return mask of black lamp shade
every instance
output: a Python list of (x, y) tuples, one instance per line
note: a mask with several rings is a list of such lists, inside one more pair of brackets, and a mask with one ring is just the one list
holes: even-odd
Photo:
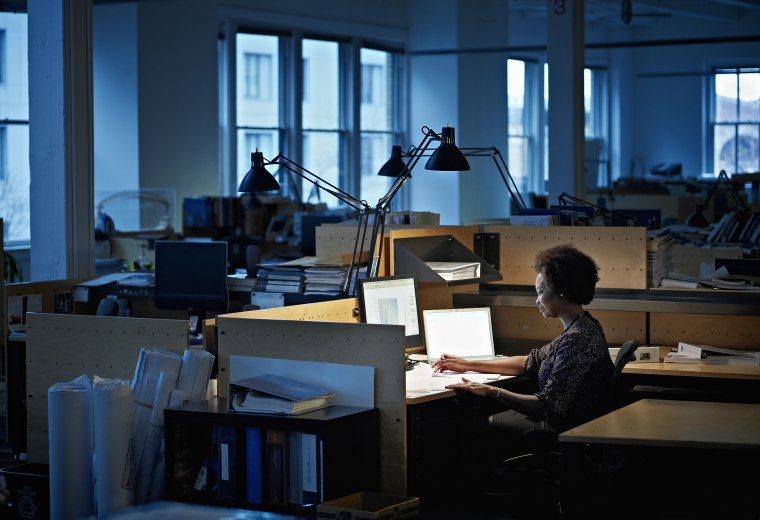
[(688, 226), (704, 228), (709, 226), (709, 222), (705, 216), (704, 211), (705, 207), (701, 204), (697, 204), (694, 212), (687, 217), (685, 224)]
[(402, 158), (402, 153), (401, 146), (397, 145), (393, 145), (390, 159), (382, 166), (378, 172), (378, 176), (398, 177), (403, 171), (406, 166)]
[(464, 155), (455, 143), (455, 133), (453, 127), (448, 126), (442, 128), (442, 135), (441, 144), (433, 153), (428, 160), (425, 166), (426, 170), (447, 171), (466, 171), (470, 170), (469, 164)]
[(250, 193), (280, 190), (280, 184), (266, 169), (264, 165), (263, 154), (259, 151), (251, 153), (251, 160), (252, 164), (251, 168), (247, 173), (241, 182), (238, 188), (238, 192), (252, 192)]

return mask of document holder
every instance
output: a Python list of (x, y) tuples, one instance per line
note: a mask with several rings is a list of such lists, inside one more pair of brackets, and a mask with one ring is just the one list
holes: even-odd
[[(431, 236), (395, 239), (393, 243), (394, 257), (394, 272), (414, 275), (419, 281), (430, 282), (439, 282), (449, 286), (488, 282), (502, 280), (502, 274), (451, 235), (441, 235), (439, 236)], [(446, 280), (429, 267), (425, 262), (480, 262), (480, 277), (457, 280)]]

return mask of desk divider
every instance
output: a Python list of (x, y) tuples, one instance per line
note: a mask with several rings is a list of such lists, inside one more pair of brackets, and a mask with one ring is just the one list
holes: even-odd
[(27, 444), (29, 461), (46, 463), (48, 459), (47, 393), (50, 386), (58, 382), (68, 382), (83, 374), (108, 378), (132, 379), (141, 348), (161, 348), (182, 354), (187, 346), (188, 321), (37, 313), (30, 313), (27, 318), (26, 363)]
[(675, 346), (681, 341), (689, 343), (742, 350), (760, 350), (760, 320), (759, 316), (664, 313), (654, 313), (650, 313), (650, 343), (656, 345), (664, 345)]
[(218, 394), (223, 397), (228, 395), (230, 355), (236, 355), (369, 366), (375, 368), (375, 406), (380, 411), (380, 446), (381, 490), (386, 493), (406, 495), (406, 417), (405, 394), (404, 329), (399, 326), (313, 321), (298, 321), (271, 319), (240, 319), (232, 314), (217, 317), (219, 366), (218, 379)]
[(513, 285), (534, 285), (536, 276), (533, 266), (536, 253), (541, 250), (558, 245), (570, 243), (593, 258), (600, 267), (598, 288), (647, 289), (647, 240), (646, 229), (642, 227), (552, 226), (515, 226), (494, 224), (483, 226), (483, 233), (500, 233), (500, 271), (504, 280), (495, 283)]

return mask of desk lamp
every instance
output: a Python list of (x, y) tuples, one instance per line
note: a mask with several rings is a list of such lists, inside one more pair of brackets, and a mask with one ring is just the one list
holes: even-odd
[[(392, 157), (380, 168), (379, 175), (397, 177), (387, 192), (380, 200), (375, 207), (375, 214), (369, 252), (369, 262), (367, 268), (367, 277), (376, 277), (382, 252), (382, 237), (384, 233), (385, 219), (392, 200), (406, 181), (411, 177), (411, 172), (426, 152), (433, 141), (440, 141), (441, 145), (430, 155), (425, 167), (429, 170), (448, 171), (465, 171), (471, 169), (461, 150), (455, 144), (455, 129), (449, 126), (443, 127), (441, 135), (424, 125), (421, 129), (423, 137), (419, 145), (411, 148), (407, 154), (408, 160), (405, 164), (402, 159), (401, 147), (396, 145), (392, 148)], [(379, 241), (379, 246), (375, 255), (375, 247)]]
[[(285, 169), (290, 177), (291, 173), (309, 182), (317, 189), (325, 191), (359, 212), (358, 227), (352, 256), (347, 275), (342, 291), (348, 295), (352, 274), (356, 271), (354, 276), (358, 279), (358, 265), (361, 261), (362, 246), (365, 240), (370, 208), (367, 202), (358, 199), (292, 160), (282, 154), (278, 154), (271, 160), (266, 160), (261, 152), (256, 151), (251, 154), (252, 166), (238, 187), (239, 192), (254, 192), (278, 190), (280, 186), (276, 179), (266, 170), (266, 166), (275, 165)], [(354, 292), (356, 289), (356, 284), (354, 284)]]
[(748, 212), (749, 208), (746, 203), (737, 193), (733, 187), (732, 183), (725, 170), (721, 170), (717, 178), (708, 190), (707, 197), (703, 203), (697, 203), (694, 212), (688, 216), (684, 224), (694, 227), (708, 227), (709, 223), (704, 214), (704, 210), (708, 207), (710, 202), (720, 183), (724, 182), (736, 205), (743, 211)]
[[(518, 212), (523, 213), (526, 205), (500, 151), (495, 147), (473, 148), (462, 147), (458, 149), (462, 152), (463, 158), (466, 162), (466, 157), (491, 157), (501, 177)], [(391, 157), (379, 170), (378, 175), (397, 177), (401, 174), (405, 166), (402, 159), (403, 155), (410, 156), (415, 152), (413, 147), (409, 152), (403, 153), (400, 146), (394, 145), (392, 148)], [(470, 168), (450, 169), (446, 170), (440, 167), (440, 160), (431, 156), (425, 168), (431, 170), (437, 170), (454, 171), (467, 170)], [(429, 167), (432, 160), (434, 168)]]

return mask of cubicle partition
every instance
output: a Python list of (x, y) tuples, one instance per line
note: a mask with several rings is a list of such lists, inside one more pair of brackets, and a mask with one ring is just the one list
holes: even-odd
[(325, 303), (310, 304), (294, 312), (292, 307), (279, 309), (285, 313), (278, 319), (274, 318), (275, 310), (230, 314), (217, 317), (219, 369), (218, 376), (218, 394), (225, 398), (228, 393), (230, 355), (236, 355), (374, 367), (375, 406), (379, 411), (381, 488), (384, 493), (406, 494), (406, 430), (405, 395), (404, 331), (402, 327), (354, 323), (353, 308), (354, 298), (334, 303), (327, 308), (352, 310), (343, 314), (344, 320), (314, 321), (306, 315), (318, 316), (332, 313), (320, 309)]
[(27, 450), (30, 462), (48, 462), (48, 425), (47, 391), (54, 383), (70, 381), (82, 375), (132, 380), (141, 348), (160, 348), (182, 354), (188, 343), (188, 321), (37, 313), (30, 313), (27, 318), (26, 361)]
[(538, 251), (561, 244), (572, 244), (592, 257), (600, 267), (598, 288), (647, 289), (647, 242), (646, 227), (543, 226), (484, 225), (483, 233), (498, 233), (500, 237), (499, 256), (500, 261), (499, 270), (504, 278), (499, 284), (534, 286), (536, 273), (533, 268), (535, 256)]

